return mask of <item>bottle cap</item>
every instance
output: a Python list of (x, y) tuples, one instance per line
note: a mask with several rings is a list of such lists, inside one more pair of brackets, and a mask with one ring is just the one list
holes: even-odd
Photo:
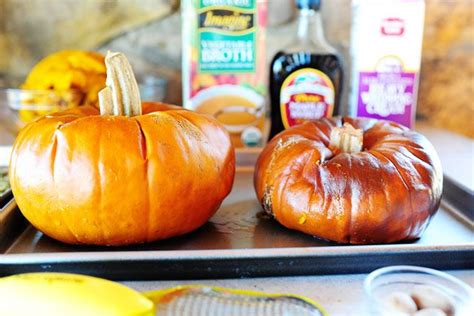
[(321, 1), (322, 0), (296, 0), (296, 2), (297, 8), (302, 9), (309, 9), (318, 10), (320, 9)]

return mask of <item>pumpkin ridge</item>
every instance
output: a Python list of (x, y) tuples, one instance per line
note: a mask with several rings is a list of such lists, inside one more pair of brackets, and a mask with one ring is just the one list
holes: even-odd
[[(51, 147), (50, 158), (50, 172), (52, 176), (52, 181), (54, 186), (54, 190), (56, 190), (56, 164), (57, 152), (58, 146), (57, 133), (60, 133), (60, 128), (65, 124), (63, 121), (59, 121), (53, 133), (53, 138)], [(76, 242), (79, 242), (78, 236), (72, 231), (66, 219), (65, 220), (64, 212), (60, 212), (60, 217), (61, 215), (63, 225)], [(50, 212), (45, 212), (47, 213), (51, 223), (53, 222), (53, 219), (49, 213)]]
[[(56, 134), (58, 130), (57, 127), (56, 127), (53, 133), (53, 137), (50, 149), (50, 173), (52, 176), (52, 180), (53, 186), (52, 190), (56, 191), (56, 177), (55, 166), (57, 151), (57, 134)], [(49, 221), (53, 222), (53, 220), (52, 216), (48, 213)], [(70, 227), (67, 227), (71, 234), (72, 236), (72, 233), (69, 228)], [(64, 216), (62, 216), (63, 220), (64, 222)]]
[(298, 143), (298, 139), (299, 140), (305, 139), (302, 137), (300, 137), (292, 135), (289, 137), (284, 141), (280, 138), (277, 142), (271, 153), (270, 160), (267, 167), (267, 172), (265, 173), (269, 174), (273, 172), (276, 156), (279, 156), (283, 149), (287, 149), (289, 147)]
[[(391, 203), (389, 203), (389, 199), (387, 197), (387, 192), (386, 187), (387, 186), (383, 185), (383, 189), (382, 191), (384, 194), (385, 201), (385, 205), (391, 205)], [(378, 166), (380, 167), (380, 163), (378, 157), (373, 153), (375, 152), (379, 153), (376, 151), (366, 151), (367, 154), (372, 156), (377, 162)], [(413, 210), (411, 200), (411, 192), (410, 194), (410, 216), (413, 214)], [(408, 230), (410, 233), (412, 226), (412, 224), (411, 217), (410, 218), (410, 227)], [(382, 178), (382, 184), (386, 184), (383, 181), (383, 177), (380, 177), (381, 180)], [(391, 163), (392, 163), (390, 160), (388, 161)], [(382, 168), (377, 168), (380, 170)], [(387, 159), (385, 156), (383, 157)], [(397, 173), (399, 173), (398, 170), (397, 171)], [(394, 168), (397, 169), (396, 167)]]
[[(283, 149), (287, 149), (289, 147), (297, 144), (304, 140), (308, 139), (294, 135), (291, 135), (284, 141), (280, 138), (274, 147), (271, 154), (270, 159), (267, 165), (265, 175), (266, 181), (271, 180), (264, 188), (264, 191), (262, 195), (262, 200), (261, 202), (263, 206), (265, 211), (269, 214), (275, 216), (273, 209), (273, 200), (272, 196), (274, 192), (274, 184), (278, 181), (282, 181), (281, 175), (274, 177), (270, 179), (269, 175), (273, 173), (274, 166), (278, 157), (281, 153)], [(282, 194), (280, 193), (280, 199)]]
[(70, 116), (75, 118), (74, 119), (66, 122), (61, 118), (67, 117), (71, 117), (69, 116), (51, 116), (44, 119), (46, 119), (57, 120), (62, 123), (60, 126), (61, 130), (62, 128), (66, 128), (70, 125), (75, 124), (73, 123), (77, 124), (77, 121), (82, 121), (80, 120), (88, 119), (93, 116)]
[(330, 193), (330, 190), (327, 190), (325, 183), (327, 183), (327, 181), (323, 181), (323, 179), (321, 179), (321, 170), (324, 174), (324, 179), (327, 179), (327, 176), (332, 174), (328, 171), (327, 166), (323, 166), (320, 170), (320, 178), (321, 190), (323, 194), (323, 200), (322, 209), (325, 218), (330, 218), (328, 217), (330, 206), (331, 208), (332, 201), (332, 197)]
[[(56, 151), (57, 145), (56, 132), (56, 128), (55, 131), (53, 133), (53, 140), (51, 148), (50, 157), (50, 161), (49, 165), (50, 171), (53, 176), (53, 183), (55, 183), (54, 178), (54, 163), (56, 159)], [(49, 222), (53, 223), (53, 218), (49, 212), (46, 212), (47, 217)], [(71, 236), (75, 237), (72, 233), (70, 229), (66, 225), (66, 227), (69, 232)], [(65, 219), (61, 216), (63, 219), (64, 220)]]
[(53, 179), (53, 183), (55, 183), (55, 165), (57, 149), (57, 142), (58, 142), (57, 138), (57, 134), (63, 124), (60, 122), (56, 127), (53, 133), (53, 139), (51, 143), (51, 155), (50, 168)]
[(326, 167), (322, 165), (318, 165), (316, 166), (317, 172), (317, 177), (316, 175), (315, 180), (313, 183), (313, 190), (312, 194), (314, 197), (314, 193), (317, 188), (320, 192), (322, 197), (322, 203), (320, 211), (324, 211), (326, 216), (327, 216), (327, 208), (326, 204), (327, 196), (327, 191), (323, 184), (323, 180), (321, 178), (321, 174), (323, 173), (327, 173)]
[(423, 147), (416, 144), (407, 135), (401, 134), (389, 134), (380, 138), (376, 143), (372, 144), (371, 149), (379, 147), (396, 146), (413, 146), (413, 147), (418, 149), (422, 149)]
[(134, 120), (137, 125), (140, 135), (139, 145), (140, 149), (141, 155), (146, 162), (147, 163), (148, 162), (148, 158), (147, 151), (148, 151), (147, 146), (147, 142), (146, 137), (141, 124), (138, 119), (134, 119)]
[(404, 177), (398, 169), (396, 164), (393, 162), (391, 158), (386, 155), (381, 151), (376, 150), (374, 151), (386, 158), (392, 165), (398, 174), (407, 191), (409, 195), (410, 207), (410, 212), (409, 227), (406, 238), (405, 239), (410, 237), (411, 234), (413, 229), (413, 221), (414, 213), (412, 197), (411, 191)]
[[(412, 155), (427, 168), (435, 169), (436, 168), (429, 163), (430, 157), (425, 154), (420, 155), (419, 151), (426, 151), (429, 149), (417, 144), (419, 146), (414, 146), (413, 142), (414, 141), (410, 140), (410, 143), (404, 146), (408, 152)], [(428, 161), (425, 159), (428, 158)]]
[[(207, 138), (202, 136), (206, 134), (203, 131), (197, 127), (190, 119), (178, 111), (177, 111), (172, 114), (179, 116), (178, 117), (182, 119), (183, 120), (177, 120), (176, 117), (173, 117), (178, 125), (182, 128), (186, 135), (191, 136), (192, 136), (200, 142), (204, 143), (208, 143)], [(183, 124), (183, 121), (187, 122)]]
[[(281, 173), (275, 178), (273, 184), (278, 181), (278, 198), (277, 200), (281, 206), (276, 208), (281, 210), (288, 209), (288, 207), (282, 207), (281, 205), (284, 200), (287, 206), (288, 205), (286, 199), (283, 199), (283, 194), (287, 191), (287, 187), (290, 185), (289, 182), (292, 178), (291, 173), (287, 174)], [(307, 161), (301, 164), (300, 162), (301, 167), (297, 169), (299, 173), (302, 173), (305, 168)], [(293, 159), (287, 166), (292, 166), (289, 168), (293, 168), (297, 163), (297, 159)], [(288, 215), (280, 212), (281, 216), (288, 218)], [(302, 153), (308, 155), (307, 151), (307, 149)], [(291, 145), (299, 143), (300, 142), (296, 142)], [(273, 188), (272, 195), (275, 191)], [(313, 155), (310, 151), (309, 155)], [(297, 229), (296, 227), (292, 227), (293, 229)], [(303, 138), (302, 140), (307, 140)]]
[(330, 134), (333, 128), (340, 127), (343, 125), (342, 118), (338, 117), (339, 119), (335, 122), (330, 121), (332, 120), (324, 120), (324, 126), (328, 128), (328, 133), (321, 129), (317, 124), (313, 122), (313, 125), (317, 125), (315, 127), (321, 132), (320, 137), (323, 143), (326, 147), (329, 147), (330, 141)]
[(98, 212), (98, 217), (100, 220), (100, 229), (97, 230), (99, 230), (104, 241), (107, 240), (107, 236), (106, 221), (104, 221), (104, 214), (103, 210), (104, 210), (103, 204), (104, 188), (103, 190), (104, 184), (103, 186), (104, 180), (103, 170), (100, 166), (100, 162), (102, 161), (102, 137), (99, 138), (99, 143), (97, 147), (99, 151), (96, 167), (96, 171), (98, 175), (99, 190), (98, 191), (99, 195), (97, 198), (99, 202), (99, 204), (98, 209), (102, 212)]
[[(406, 146), (403, 147), (404, 150), (399, 150), (399, 153), (406, 157), (407, 159), (415, 161), (422, 165), (424, 169), (429, 170), (431, 170), (430, 169), (434, 171), (434, 169), (428, 162), (423, 159), (419, 157), (408, 148)], [(389, 148), (391, 149), (388, 149), (393, 151), (395, 149)]]
[[(416, 173), (419, 178), (423, 178), (423, 177), (415, 166), (412, 161), (415, 160), (423, 166), (421, 167), (430, 173), (435, 173), (432, 171), (434, 171), (432, 167), (426, 162), (415, 155), (410, 151), (404, 147), (402, 148), (406, 150), (398, 150), (397, 152), (404, 157), (405, 160), (409, 162), (410, 168), (413, 173)], [(412, 220), (412, 225), (410, 226), (409, 235), (413, 234), (414, 224)], [(410, 198), (412, 195), (412, 191), (420, 191), (415, 188), (412, 189), (414, 190), (409, 190), (410, 194)], [(386, 149), (386, 150), (391, 151), (395, 151), (393, 150), (395, 149), (391, 148), (390, 149)], [(437, 211), (435, 210), (432, 214), (430, 211), (430, 217)], [(415, 213), (415, 212), (412, 205), (412, 212)], [(432, 190), (430, 190), (431, 194), (429, 195), (432, 195)], [(411, 155), (407, 155), (406, 153), (407, 152)], [(417, 159), (413, 159), (414, 156)], [(426, 187), (426, 185), (423, 186)]]
[[(353, 195), (352, 188), (352, 184), (351, 182), (350, 189), (350, 198), (347, 199), (348, 203), (350, 203), (350, 207), (346, 208), (349, 210), (348, 218), (349, 216), (348, 223), (348, 227), (346, 231), (348, 232), (347, 242), (350, 243), (351, 243), (352, 230), (353, 225), (352, 222), (353, 218), (352, 209), (353, 211), (352, 204), (352, 199)], [(348, 167), (350, 171), (352, 167), (352, 161), (353, 155), (348, 154), (349, 167)], [(346, 182), (346, 187), (347, 185), (347, 180)]]
[(146, 176), (146, 191), (147, 211), (148, 215), (147, 226), (147, 235), (146, 237), (148, 242), (152, 241), (151, 232), (152, 234), (152, 226), (151, 226), (153, 214), (151, 207), (150, 197), (149, 166), (148, 152), (146, 135), (143, 130), (143, 128), (139, 120), (135, 118), (134, 120), (138, 126), (139, 132), (141, 136), (139, 141), (140, 151), (144, 159), (145, 163), (144, 167)]
[[(280, 211), (286, 209), (285, 207), (281, 207), (282, 202), (285, 201), (285, 205), (287, 203), (286, 200), (283, 200), (283, 195), (285, 191), (286, 193), (286, 188), (288, 184), (290, 178), (290, 176), (291, 175), (281, 176), (278, 178), (279, 185), (278, 186), (278, 197), (277, 201), (278, 201), (280, 205), (281, 206), (276, 208), (281, 210), (279, 211), (281, 217), (287, 217)], [(277, 217), (274, 211), (273, 210), (273, 215), (275, 218)], [(274, 188), (271, 193), (273, 195), (275, 192)], [(283, 225), (287, 227), (289, 226), (285, 225)], [(272, 201), (273, 203), (273, 198)], [(272, 207), (274, 206), (273, 204)]]

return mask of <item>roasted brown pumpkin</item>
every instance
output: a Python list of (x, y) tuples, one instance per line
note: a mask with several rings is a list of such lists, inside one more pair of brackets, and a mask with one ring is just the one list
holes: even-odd
[(442, 191), (442, 172), (439, 159), (433, 147), (425, 137), (398, 124), (386, 121), (336, 117), (303, 124), (287, 130), (274, 137), (261, 154), (256, 165), (254, 181), (257, 196), (264, 209), (284, 226), (324, 239), (341, 243), (367, 244), (372, 243), (386, 243), (419, 238), (438, 208)]
[(122, 54), (109, 54), (106, 59), (108, 76), (107, 86), (99, 95), (101, 110), (88, 106), (76, 108), (44, 117), (26, 126), (19, 134), (14, 145), (10, 167), (10, 181), (17, 204), (27, 219), (40, 230), (51, 237), (70, 244), (122, 245), (147, 242), (188, 233), (205, 223), (214, 213), (231, 190), (235, 171), (235, 155), (229, 136), (223, 127), (213, 118), (175, 107), (157, 103), (141, 103), (136, 83), (130, 66)]

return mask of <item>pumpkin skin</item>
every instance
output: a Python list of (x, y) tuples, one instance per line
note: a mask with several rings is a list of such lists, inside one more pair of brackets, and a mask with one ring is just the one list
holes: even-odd
[[(348, 118), (334, 117), (306, 123), (286, 130), (275, 136), (259, 156), (254, 175), (254, 183), (257, 197), (265, 210), (284, 226), (324, 239), (341, 243), (365, 244), (388, 243), (419, 238), (438, 209), (442, 192), (442, 173), (440, 161), (433, 147), (425, 137), (396, 123), (371, 119)], [(344, 153), (329, 145), (331, 132), (336, 127), (341, 127), (345, 122), (355, 127), (363, 130), (363, 151), (356, 153)]]
[(53, 238), (69, 244), (124, 245), (154, 241), (187, 233), (203, 225), (216, 211), (231, 189), (235, 171), (235, 155), (229, 136), (222, 126), (212, 118), (176, 107), (158, 103), (142, 103), (143, 115), (131, 117), (119, 116), (100, 116), (97, 108), (87, 106), (76, 108), (44, 117), (26, 126), (17, 137), (13, 149), (10, 166), (10, 182), (17, 204), (24, 215), (36, 228)]

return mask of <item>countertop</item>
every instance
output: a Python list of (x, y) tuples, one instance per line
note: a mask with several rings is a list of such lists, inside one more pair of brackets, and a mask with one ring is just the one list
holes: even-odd
[[(147, 291), (177, 286), (177, 285), (198, 284), (210, 285), (267, 292), (272, 293), (287, 293), (296, 294), (308, 297), (321, 304), (325, 308), (329, 315), (345, 316), (346, 315), (368, 315), (369, 311), (369, 305), (365, 299), (363, 284), (366, 274), (350, 274), (348, 275), (318, 275), (290, 277), (240, 279), (208, 280), (176, 281), (156, 281), (122, 282), (126, 285), (140, 291)], [(470, 270), (458, 270), (456, 271), (445, 271), (453, 276), (458, 278), (470, 285), (472, 288), (474, 285), (474, 271)]]

